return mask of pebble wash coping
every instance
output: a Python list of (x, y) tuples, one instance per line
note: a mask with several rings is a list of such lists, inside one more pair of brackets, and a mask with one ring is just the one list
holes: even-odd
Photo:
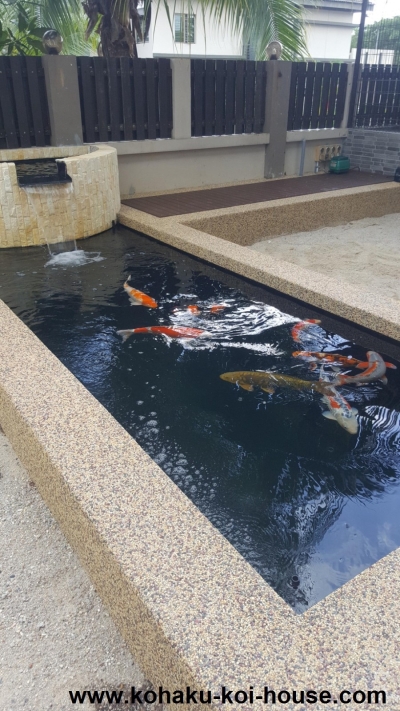
[[(78, 554), (146, 676), (155, 684), (174, 689), (189, 685), (217, 692), (223, 684), (233, 689), (268, 686), (272, 688), (332, 690), (385, 689), (390, 711), (400, 711), (399, 643), (400, 639), (400, 549), (385, 557), (299, 617), (270, 588), (101, 405), (15, 315), (0, 300), (0, 423), (19, 457)], [(296, 274), (287, 272), (287, 263), (254, 255), (251, 263), (249, 250), (178, 223), (176, 219), (158, 220), (123, 206), (120, 221), (190, 253), (264, 283), (269, 283), (285, 292), (321, 298), (323, 303), (342, 307), (346, 313), (364, 314), (373, 326), (384, 306), (378, 302), (365, 305), (365, 294), (359, 303), (345, 303), (336, 297), (340, 283), (325, 279), (310, 284), (310, 272), (296, 268)], [(397, 327), (389, 304), (387, 330)], [(319, 710), (340, 707), (318, 703), (312, 707)], [(376, 195), (369, 194), (369, 204), (377, 206)], [(237, 208), (247, 222), (246, 208)], [(289, 703), (286, 709), (299, 709), (298, 704)], [(242, 703), (233, 707), (254, 708)]]
[[(259, 576), (115, 420), (2, 301), (0, 304), (0, 425), (78, 554), (146, 676), (157, 686), (172, 690), (189, 685), (218, 693), (222, 684), (236, 690), (268, 686), (274, 689), (328, 689), (335, 695), (342, 689), (386, 690), (389, 710), (400, 711), (400, 548), (385, 557), (299, 617)], [(161, 220), (123, 206), (120, 215), (121, 222), (194, 255), (373, 328), (394, 338), (400, 335), (398, 305), (363, 295), (345, 285), (262, 255), (169, 218)], [(391, 184), (392, 194), (369, 192), (368, 201), (372, 209), (397, 197)], [(319, 197), (308, 198), (307, 210), (316, 210)], [(318, 711), (341, 707), (317, 703), (312, 707)], [(249, 208), (236, 208), (247, 223)], [(258, 707), (233, 703), (233, 707), (248, 709)], [(302, 708), (291, 702), (284, 706), (291, 710)], [(363, 702), (358, 708), (372, 708)]]
[[(0, 300), (0, 424), (21, 461), (89, 573), (96, 588), (121, 631), (141, 669), (154, 686), (173, 690), (187, 687), (220, 692), (221, 684), (235, 690), (253, 688), (330, 690), (335, 695), (341, 690), (386, 690), (389, 711), (400, 710), (399, 650), (400, 646), (400, 549), (393, 552), (298, 617), (223, 537), (105, 409), (17, 317)], [(266, 708), (260, 701), (254, 705), (233, 703), (234, 709)], [(317, 703), (312, 707), (318, 711), (336, 706)], [(300, 705), (289, 702), (285, 708), (298, 711)]]

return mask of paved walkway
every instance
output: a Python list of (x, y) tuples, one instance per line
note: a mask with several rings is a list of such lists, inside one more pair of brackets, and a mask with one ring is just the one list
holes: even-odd
[[(126, 645), (94, 589), (86, 573), (14, 452), (0, 428), (0, 547), (1, 551), (0, 582), (0, 710), (9, 711), (70, 711), (73, 707), (68, 692), (87, 689), (127, 689), (127, 696), (131, 686), (141, 687), (145, 682)], [(120, 704), (95, 704), (89, 707), (93, 710), (123, 708)]]

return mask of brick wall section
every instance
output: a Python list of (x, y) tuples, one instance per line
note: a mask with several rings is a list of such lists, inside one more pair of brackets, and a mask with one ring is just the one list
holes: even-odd
[(362, 170), (377, 173), (381, 173), (393, 177), (395, 172), (396, 168), (400, 166), (400, 131), (396, 132), (359, 128), (349, 129), (349, 134), (344, 143), (343, 150), (343, 155), (349, 156), (352, 168), (358, 167)]

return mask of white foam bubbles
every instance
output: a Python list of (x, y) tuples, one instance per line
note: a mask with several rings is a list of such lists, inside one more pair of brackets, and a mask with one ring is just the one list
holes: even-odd
[(67, 251), (52, 255), (50, 259), (46, 262), (45, 267), (51, 266), (52, 267), (72, 267), (83, 266), (95, 262), (103, 261), (105, 258), (101, 256), (101, 252), (88, 252), (79, 249), (77, 250)]

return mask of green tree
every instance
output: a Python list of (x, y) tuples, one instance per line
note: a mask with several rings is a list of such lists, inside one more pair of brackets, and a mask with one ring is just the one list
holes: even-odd
[[(400, 16), (388, 19), (383, 19), (365, 27), (363, 42), (363, 49), (384, 51), (385, 50), (393, 51), (394, 55), (393, 64), (400, 64)], [(357, 47), (358, 37), (358, 28), (352, 38), (352, 48)]]
[(63, 53), (68, 54), (84, 55), (96, 52), (96, 43), (93, 37), (89, 42), (85, 38), (86, 19), (79, 0), (0, 0), (0, 54), (17, 55), (38, 55), (43, 54), (42, 36), (47, 29), (57, 29), (63, 37), (64, 42)]
[[(251, 39), (258, 59), (265, 59), (265, 47), (272, 40), (279, 40), (284, 48), (283, 58), (287, 59), (307, 54), (301, 6), (294, 0), (198, 0), (204, 23), (206, 13), (210, 14), (211, 20), (219, 24), (224, 23), (236, 32), (241, 33), (246, 41)], [(135, 30), (141, 38), (142, 32), (138, 10), (138, 0), (84, 0), (83, 6), (88, 18), (87, 38), (96, 28), (100, 36), (103, 56), (137, 56), (135, 37)], [(170, 9), (167, 0), (154, 0), (156, 14), (161, 6), (165, 8), (172, 33), (172, 23)], [(150, 15), (150, 0), (145, 0), (144, 9), (145, 24), (148, 26)], [(187, 0), (187, 11), (190, 15), (191, 7), (190, 0)], [(180, 6), (180, 12), (186, 10)]]
[[(91, 54), (96, 50), (98, 42), (97, 33), (100, 37), (101, 52), (106, 56), (137, 56), (135, 33), (141, 38), (143, 27), (138, 10), (140, 0), (82, 0), (38, 0), (0, 0), (0, 52), (11, 54), (42, 54), (41, 38), (46, 29), (57, 29), (62, 35), (64, 42), (63, 54)], [(272, 40), (279, 40), (283, 46), (283, 59), (290, 59), (307, 55), (302, 10), (297, 0), (197, 0), (205, 23), (206, 12), (212, 22), (225, 25), (242, 36), (246, 44), (250, 39), (257, 59), (265, 59), (265, 47)], [(149, 24), (152, 4), (157, 17), (159, 7), (165, 7), (172, 33), (172, 28), (171, 7), (166, 0), (144, 0), (144, 25)], [(187, 5), (187, 12), (191, 12), (190, 0), (183, 0)], [(180, 5), (180, 12), (185, 11)]]

